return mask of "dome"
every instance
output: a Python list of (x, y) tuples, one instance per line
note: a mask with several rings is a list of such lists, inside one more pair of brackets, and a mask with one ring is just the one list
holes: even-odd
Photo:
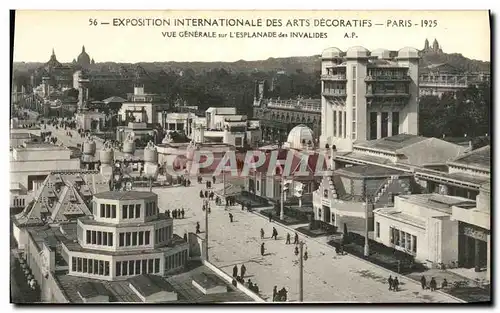
[(403, 59), (419, 58), (419, 53), (417, 49), (409, 47), (405, 47), (405, 48), (400, 49), (398, 53), (398, 58)]
[(90, 65), (90, 56), (86, 53), (85, 48), (83, 45), (81, 54), (79, 55), (77, 59), (77, 63), (82, 66), (89, 65)]
[(339, 49), (334, 47), (332, 47), (325, 49), (322, 53), (322, 54), (321, 58), (324, 60), (328, 59), (341, 58), (341, 56), (343, 52)]
[(376, 57), (380, 59), (391, 59), (390, 52), (389, 50), (385, 49), (377, 49), (371, 52), (371, 56), (372, 56)]
[(348, 49), (346, 55), (347, 58), (364, 58), (368, 57), (368, 55), (369, 51), (365, 48), (361, 46), (355, 46)]
[(304, 144), (306, 145), (315, 143), (314, 142), (314, 137), (313, 132), (310, 128), (305, 125), (301, 124), (302, 125), (295, 126), (290, 132), (288, 136), (287, 142), (288, 142), (291, 148), (298, 149), (302, 149), (304, 148)]

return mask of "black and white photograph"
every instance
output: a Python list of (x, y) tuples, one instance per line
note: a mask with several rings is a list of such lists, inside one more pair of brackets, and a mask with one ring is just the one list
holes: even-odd
[(10, 85), (9, 197), (10, 201), (10, 302), (14, 304), (273, 304), (492, 304), (491, 160), (492, 111), (490, 11), (223, 11), (98, 11), (12, 10), (11, 15), (12, 43)]

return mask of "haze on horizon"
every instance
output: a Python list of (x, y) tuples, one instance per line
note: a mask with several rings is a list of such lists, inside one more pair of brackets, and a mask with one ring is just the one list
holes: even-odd
[[(332, 28), (304, 27), (292, 29), (267, 27), (238, 29), (209, 27), (184, 29), (170, 29), (151, 27), (135, 27), (89, 26), (89, 18), (106, 21), (116, 17), (173, 18), (181, 17), (226, 18), (256, 18), (253, 11), (229, 11), (223, 12), (208, 11), (96, 11), (16, 11), (14, 47), (14, 62), (48, 62), (53, 48), (60, 63), (71, 63), (80, 53), (83, 45), (90, 56), (96, 63), (113, 62), (117, 63), (164, 62), (216, 62), (255, 61), (278, 58), (320, 55), (324, 49), (334, 46), (344, 51), (350, 47), (359, 45), (371, 50), (379, 48), (398, 50), (406, 46), (422, 49), (426, 38), (432, 43), (436, 37), (444, 53), (459, 53), (468, 58), (490, 62), (490, 31), (488, 11), (315, 11), (260, 11), (258, 17), (288, 19), (290, 13), (295, 18), (316, 18), (321, 17), (349, 19), (369, 19), (382, 23), (389, 18), (397, 15), (400, 19), (437, 19), (441, 26), (436, 28), (388, 28), (384, 27), (360, 28)], [(234, 31), (328, 32), (328, 39), (293, 39), (289, 38), (257, 39), (235, 39), (163, 38), (161, 31), (182, 31), (193, 30), (225, 32)], [(354, 31), (358, 34), (358, 39), (346, 39), (343, 34)]]

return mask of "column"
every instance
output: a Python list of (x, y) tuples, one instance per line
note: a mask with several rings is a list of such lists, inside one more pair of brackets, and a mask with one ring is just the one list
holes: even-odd
[(390, 110), (388, 113), (388, 137), (391, 137), (393, 135), (392, 132), (392, 121), (393, 123), (392, 117), (392, 113)]
[(335, 110), (334, 113), (336, 117), (336, 137), (341, 138), (341, 134), (340, 123), (339, 118), (341, 111), (337, 110)]
[(474, 260), (475, 272), (480, 272), (480, 253), (479, 255), (480, 240), (474, 238), (475, 246), (474, 253), (475, 251)]
[(382, 123), (381, 112), (377, 112), (377, 139), (380, 139), (381, 137), (381, 129)]

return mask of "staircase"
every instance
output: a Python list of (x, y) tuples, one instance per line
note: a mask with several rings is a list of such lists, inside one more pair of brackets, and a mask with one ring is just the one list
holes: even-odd
[(393, 182), (399, 178), (397, 175), (393, 175), (386, 181), (385, 185), (384, 183), (375, 194), (374, 202), (373, 202), (374, 204), (378, 202), (382, 196)]

